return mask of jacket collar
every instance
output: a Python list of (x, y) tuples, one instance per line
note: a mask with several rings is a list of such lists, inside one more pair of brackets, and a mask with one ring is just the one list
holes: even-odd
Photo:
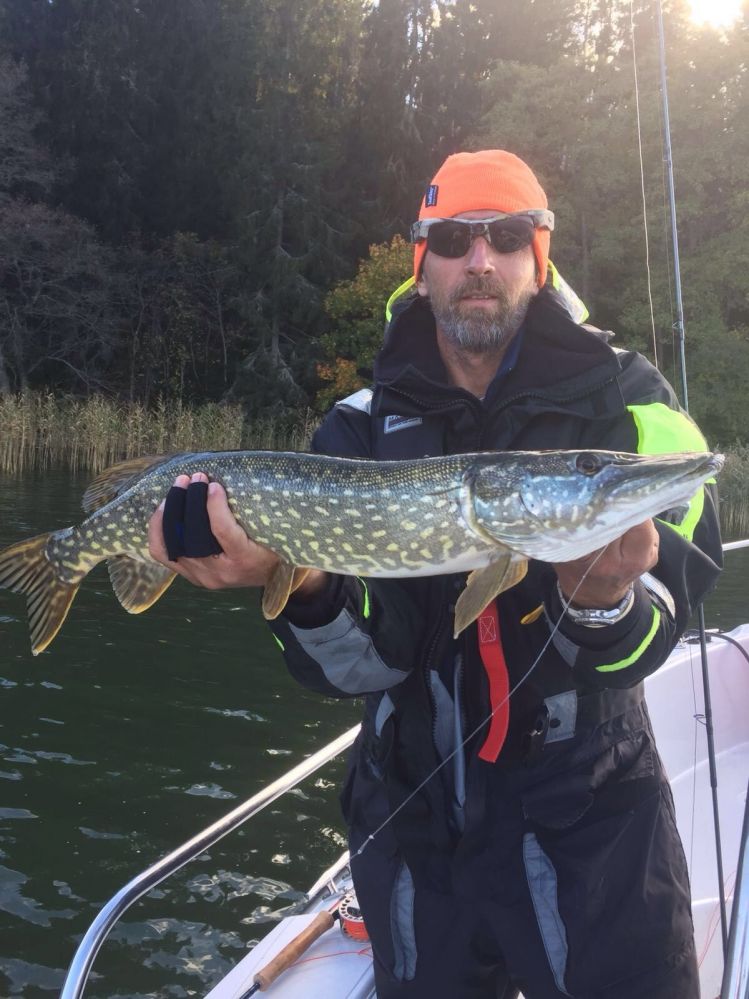
[[(541, 394), (551, 399), (571, 399), (591, 386), (613, 379), (620, 370), (615, 351), (606, 343), (606, 335), (574, 323), (561, 300), (552, 289), (544, 288), (532, 300), (525, 318), (523, 339), (515, 366), (505, 377), (500, 398), (528, 394)], [(380, 394), (382, 413), (391, 409), (393, 404), (392, 392), (400, 398), (394, 411), (403, 412), (402, 400), (405, 396), (417, 408), (437, 409), (461, 399), (477, 401), (469, 392), (447, 384), (447, 374), (438, 351), (434, 318), (426, 300), (415, 296), (405, 302), (388, 327), (383, 347), (375, 360), (374, 371), (375, 381), (385, 391)]]

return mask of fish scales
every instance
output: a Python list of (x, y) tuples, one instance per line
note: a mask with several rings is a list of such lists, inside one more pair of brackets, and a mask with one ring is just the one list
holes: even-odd
[(69, 533), (50, 543), (48, 555), (61, 561), (67, 580), (88, 571), (102, 559), (122, 554), (148, 560), (148, 521), (178, 475), (201, 471), (224, 486), (232, 512), (250, 537), (269, 547), (297, 566), (318, 568), (340, 573), (395, 576), (434, 573), (453, 550), (469, 558), (483, 556), (486, 561), (495, 546), (476, 536), (461, 519), (460, 506), (463, 477), (473, 458), (469, 455), (404, 462), (369, 462), (300, 453), (268, 452), (208, 452), (175, 457), (151, 471)]
[(99, 475), (84, 494), (84, 508), (89, 515), (81, 524), (18, 543), (0, 553), (0, 586), (27, 595), (33, 652), (43, 650), (58, 632), (83, 577), (102, 560), (107, 562), (114, 591), (126, 610), (137, 614), (151, 606), (174, 580), (174, 571), (151, 558), (148, 547), (148, 522), (178, 475), (202, 472), (223, 485), (236, 520), (249, 536), (279, 554), (279, 563), (266, 584), (262, 609), (268, 618), (279, 614), (305, 570), (316, 569), (345, 574), (392, 577), (471, 572), (456, 608), (455, 633), (469, 625), (496, 595), (523, 578), (529, 558), (561, 562), (587, 555), (658, 512), (689, 501), (696, 489), (722, 467), (722, 456), (705, 453), (644, 456), (602, 451), (492, 452), (384, 462), (290, 452), (237, 451), (196, 453), (128, 460)]

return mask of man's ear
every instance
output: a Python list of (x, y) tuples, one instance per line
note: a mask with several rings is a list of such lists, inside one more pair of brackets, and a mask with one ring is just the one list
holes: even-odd
[(427, 283), (424, 277), (424, 270), (422, 265), (421, 273), (419, 277), (416, 281), (415, 286), (418, 292), (421, 297), (428, 297), (428, 290)]

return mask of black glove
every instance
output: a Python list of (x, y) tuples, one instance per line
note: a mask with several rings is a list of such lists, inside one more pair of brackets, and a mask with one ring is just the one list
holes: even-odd
[(222, 553), (223, 549), (211, 531), (206, 505), (208, 489), (208, 483), (199, 481), (190, 483), (186, 489), (174, 486), (168, 492), (163, 513), (163, 534), (169, 559), (175, 562), (181, 557), (199, 558)]

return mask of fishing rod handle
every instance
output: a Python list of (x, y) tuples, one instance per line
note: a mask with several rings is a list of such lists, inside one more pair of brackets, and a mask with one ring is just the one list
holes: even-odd
[(326, 910), (318, 913), (310, 924), (288, 944), (263, 968), (255, 974), (255, 984), (259, 986), (261, 991), (267, 989), (281, 973), (288, 969), (320, 936), (334, 925), (334, 915)]

